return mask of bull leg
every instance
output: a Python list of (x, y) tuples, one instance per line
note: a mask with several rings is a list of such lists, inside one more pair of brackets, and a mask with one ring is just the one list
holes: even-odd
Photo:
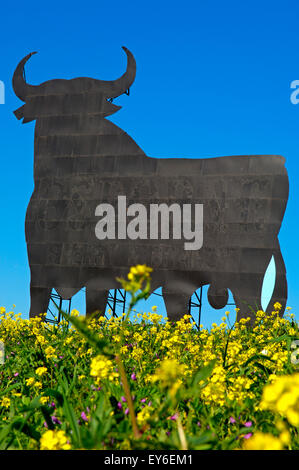
[(53, 289), (49, 288), (31, 286), (30, 289), (31, 302), (29, 316), (31, 318), (38, 316), (43, 313), (46, 313), (47, 311), (50, 299), (51, 291)]
[(237, 312), (237, 322), (242, 318), (246, 318), (250, 317), (250, 325), (252, 326), (254, 323), (257, 311), (262, 309), (261, 302), (261, 295), (263, 279), (263, 276), (257, 274), (254, 279), (250, 279), (250, 281), (238, 282), (237, 286), (231, 286), (231, 290), (233, 295), (236, 306), (239, 310)]
[(109, 291), (107, 290), (98, 290), (90, 289), (87, 285), (86, 290), (86, 316), (89, 316), (94, 315), (97, 317), (102, 316), (104, 315)]
[[(237, 287), (230, 287), (233, 294), (236, 305), (239, 309), (237, 316), (237, 321), (238, 319), (250, 316), (251, 320), (250, 324), (253, 325), (256, 311), (262, 309), (261, 302), (261, 296), (264, 275), (256, 275), (255, 279), (251, 279), (250, 282), (238, 283)], [(276, 276), (274, 290), (271, 299), (265, 313), (270, 314), (274, 309), (274, 304), (277, 302), (281, 303), (280, 316), (283, 316), (287, 298), (287, 284), (285, 266), (279, 247), (274, 254), (276, 269)]]
[(163, 296), (167, 312), (168, 319), (171, 321), (177, 321), (181, 319), (185, 314), (188, 314), (189, 299), (192, 294), (187, 294), (182, 292), (174, 291), (166, 291), (165, 292), (163, 288)]

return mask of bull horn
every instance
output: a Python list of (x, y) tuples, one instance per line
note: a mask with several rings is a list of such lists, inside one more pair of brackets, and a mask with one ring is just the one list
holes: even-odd
[(39, 87), (30, 85), (29, 86), (26, 82), (24, 75), (24, 67), (26, 63), (32, 55), (33, 55), (37, 52), (32, 52), (22, 59), (15, 70), (13, 77), (12, 83), (15, 94), (23, 101), (25, 102), (26, 100), (27, 95), (32, 93), (32, 91), (37, 89)]
[(104, 94), (109, 98), (115, 98), (125, 93), (130, 87), (133, 83), (135, 79), (136, 71), (136, 62), (133, 55), (127, 48), (123, 46), (122, 48), (125, 52), (127, 56), (127, 67), (126, 71), (119, 79), (112, 81), (105, 81), (99, 80), (102, 89)]

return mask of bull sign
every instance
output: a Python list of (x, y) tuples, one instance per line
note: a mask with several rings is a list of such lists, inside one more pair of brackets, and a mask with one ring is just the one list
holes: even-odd
[(14, 73), (13, 86), (15, 93), (25, 104), (14, 112), (16, 117), (24, 123), (36, 120), (34, 143), (34, 190), (27, 209), (25, 228), (31, 279), (31, 300), (30, 317), (46, 311), (53, 287), (63, 299), (69, 299), (85, 285), (87, 315), (98, 310), (104, 312), (109, 289), (118, 288), (116, 276), (125, 276), (130, 266), (145, 263), (153, 268), (152, 289), (163, 286), (163, 294), (169, 319), (176, 320), (186, 314), (189, 299), (194, 291), (204, 285), (209, 285), (208, 298), (213, 308), (222, 308), (227, 304), (229, 288), (239, 309), (238, 318), (254, 315), (254, 311), (261, 308), (261, 293), (264, 274), (273, 255), (276, 267), (276, 281), (268, 310), (273, 309), (274, 302), (280, 302), (284, 311), (287, 295), (286, 271), (279, 244), (278, 235), (288, 199), (288, 178), (283, 157), (278, 155), (236, 156), (202, 159), (171, 158), (167, 159), (148, 157), (128, 134), (106, 118), (121, 109), (111, 101), (128, 91), (135, 80), (136, 62), (130, 51), (123, 47), (127, 57), (127, 69), (118, 80), (106, 81), (91, 78), (59, 79), (49, 80), (37, 86), (29, 85), (24, 78), (24, 66), (33, 53), (21, 60)]

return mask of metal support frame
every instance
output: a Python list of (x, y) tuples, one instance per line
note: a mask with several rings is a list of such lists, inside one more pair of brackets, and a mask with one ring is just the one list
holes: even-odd
[[(69, 314), (71, 310), (71, 299), (67, 300), (63, 300), (58, 294), (52, 292), (50, 299), (49, 305), (47, 313), (49, 313), (52, 318), (46, 318), (46, 322), (54, 324), (61, 322), (61, 310), (64, 309)], [(126, 308), (127, 294), (125, 290), (119, 289), (115, 289), (109, 292), (107, 300), (107, 305), (111, 311), (113, 317), (117, 317), (121, 313), (126, 312)], [(197, 329), (200, 325), (202, 306), (202, 300), (203, 288), (201, 287), (193, 294), (195, 298), (190, 297), (188, 305), (188, 313), (196, 324)], [(153, 294), (163, 298), (163, 295), (155, 292)], [(57, 313), (56, 314), (51, 310), (55, 308)], [(67, 308), (63, 305), (63, 301), (67, 304)], [(229, 303), (226, 305), (236, 305), (233, 303)], [(195, 320), (198, 312), (198, 321)], [(51, 300), (54, 305), (54, 307), (51, 305)]]
[(126, 311), (126, 291), (121, 289), (114, 289), (112, 294), (110, 290), (109, 292), (107, 302), (108, 307), (111, 309), (112, 315), (113, 317), (118, 316), (117, 311), (117, 307), (120, 308), (122, 314)]
[[(109, 291), (107, 303), (111, 310), (112, 316), (118, 316), (117, 312), (117, 308), (121, 310), (121, 314), (126, 311), (126, 292), (120, 289), (116, 289), (112, 291), (114, 292)], [(202, 286), (199, 290), (199, 294), (196, 292), (194, 293), (195, 299), (190, 298), (188, 306), (188, 313), (192, 318), (195, 322), (194, 315), (194, 310), (198, 309), (198, 322), (196, 322), (197, 327), (199, 327), (200, 323), (202, 303)], [(163, 298), (163, 295), (155, 292), (153, 294)]]
[[(201, 315), (202, 303), (202, 287), (200, 287), (199, 290), (200, 292), (198, 296), (197, 291), (194, 294), (196, 298), (196, 300), (192, 300), (192, 297), (190, 297), (188, 305), (188, 315), (191, 315), (192, 320), (196, 323), (197, 328), (199, 328)], [(194, 309), (198, 309), (198, 322), (195, 321), (193, 314)], [(164, 296), (155, 292), (153, 294), (162, 297)]]
[[(192, 300), (192, 296), (190, 297), (188, 307), (188, 314), (191, 315), (192, 319), (196, 324), (197, 328), (199, 328), (200, 324), (201, 315), (202, 305), (202, 287), (200, 287), (199, 290), (200, 291), (199, 296), (196, 290), (194, 293), (194, 297), (195, 295), (196, 300)], [(197, 308), (198, 310), (198, 320), (197, 324), (196, 322), (192, 313), (193, 313), (194, 309), (196, 311)]]
[[(65, 312), (69, 314), (70, 314), (71, 308), (71, 298), (67, 300), (63, 300), (61, 296), (56, 293), (52, 292), (50, 298), (49, 305), (47, 311), (47, 316), (49, 313), (50, 317), (46, 316), (45, 320), (47, 323), (56, 324), (60, 323), (61, 319), (61, 310), (67, 311)], [(65, 309), (65, 305), (66, 303), (66, 307)]]

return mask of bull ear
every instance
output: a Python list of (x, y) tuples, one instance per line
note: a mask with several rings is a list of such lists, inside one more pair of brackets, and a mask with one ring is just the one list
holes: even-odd
[(25, 102), (28, 95), (36, 93), (38, 86), (27, 85), (24, 74), (24, 67), (26, 63), (32, 55), (36, 54), (36, 52), (31, 52), (31, 53), (24, 57), (20, 62), (15, 70), (12, 81), (13, 88), (15, 93), (21, 100)]
[(23, 118), (24, 118), (24, 114), (25, 108), (26, 105), (23, 105), (23, 106), (14, 111), (14, 113), (17, 119), (20, 120)]
[(36, 118), (32, 116), (32, 112), (31, 114), (30, 112), (28, 116), (28, 112), (31, 107), (27, 102), (26, 104), (14, 111), (14, 113), (17, 119), (19, 120), (23, 119), (22, 124), (25, 124), (34, 120)]

